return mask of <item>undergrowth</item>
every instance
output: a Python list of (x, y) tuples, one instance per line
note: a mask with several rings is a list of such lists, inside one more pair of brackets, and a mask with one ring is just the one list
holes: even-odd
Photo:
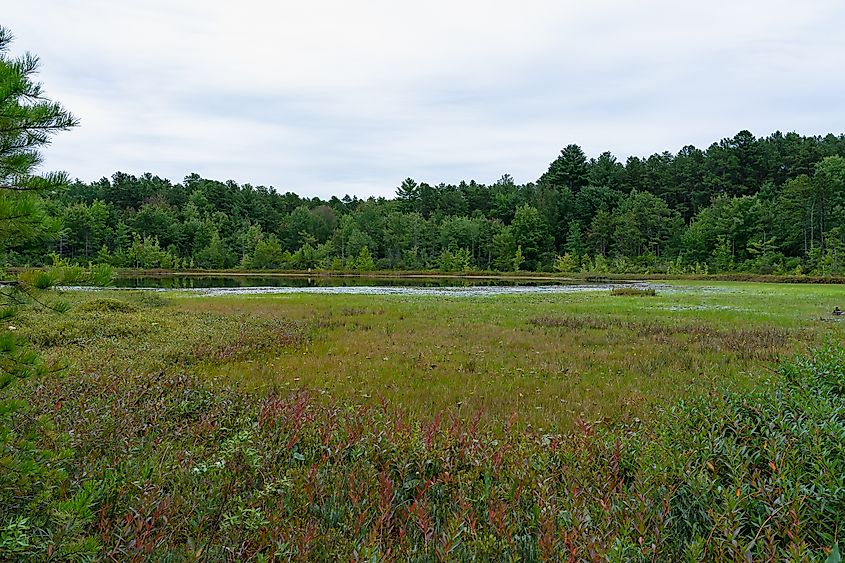
[(15, 451), (2, 451), (0, 479), (0, 559), (225, 561), (230, 560), (598, 560), (820, 560), (839, 540), (839, 522), (845, 506), (845, 352), (832, 343), (812, 356), (782, 364), (769, 386), (757, 391), (727, 392), (692, 398), (657, 411), (647, 422), (610, 426), (581, 425), (570, 435), (550, 435), (449, 412), (413, 420), (387, 402), (375, 405), (324, 404), (305, 392), (246, 394), (225, 386), (213, 388), (179, 371), (162, 373), (152, 382), (148, 376), (93, 372), (29, 381), (4, 392), (30, 404), (13, 414), (10, 429), (42, 454), (35, 468), (15, 466)]

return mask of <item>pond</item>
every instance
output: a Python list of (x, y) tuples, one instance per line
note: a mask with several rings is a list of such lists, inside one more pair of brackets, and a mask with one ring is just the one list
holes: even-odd
[(264, 275), (167, 275), (163, 276), (128, 276), (118, 278), (113, 286), (117, 289), (131, 289), (159, 291), (179, 291), (211, 296), (218, 295), (312, 293), (341, 294), (475, 296), (513, 294), (565, 293), (604, 290), (619, 286), (648, 288), (654, 286), (648, 283), (608, 282), (590, 282), (552, 278), (517, 278), (473, 277), (386, 276), (382, 277), (348, 276)]

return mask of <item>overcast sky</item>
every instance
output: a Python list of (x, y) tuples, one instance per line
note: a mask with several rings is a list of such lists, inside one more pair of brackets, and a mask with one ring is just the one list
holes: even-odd
[(178, 181), (192, 171), (209, 178), (267, 185), (308, 196), (391, 195), (405, 176), (432, 183), (472, 179), (489, 183), (509, 172), (519, 182), (535, 181), (566, 143), (579, 143), (590, 157), (608, 149), (621, 158), (708, 144), (747, 128), (760, 137), (777, 130), (814, 134), (845, 132), (845, 3), (840, 0), (627, 1), (482, 0), (356, 0), (265, 1), (249, 0), (3, 0), (1, 23), (14, 33), (13, 53), (29, 51), (42, 58), (40, 78), (48, 94), (82, 119), (80, 128), (57, 136), (45, 153), (46, 168), (67, 170), (71, 176), (91, 181), (119, 170), (137, 174), (147, 171)]

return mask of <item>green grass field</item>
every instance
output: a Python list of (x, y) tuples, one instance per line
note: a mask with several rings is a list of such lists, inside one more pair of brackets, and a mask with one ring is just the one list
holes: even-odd
[(72, 307), (65, 315), (31, 310), (16, 320), (15, 331), (33, 341), (59, 372), (0, 389), (0, 397), (17, 403), (0, 457), (0, 560), (226, 561), (580, 561), (825, 560), (840, 541), (845, 501), (845, 324), (829, 314), (844, 296), (838, 286), (683, 282), (660, 288), (655, 295), (612, 295), (607, 290), (573, 294), (461, 298), (303, 294), (223, 297), (117, 291), (68, 293)]
[[(430, 416), (441, 410), (502, 420), (511, 417), (539, 428), (568, 430), (576, 419), (624, 421), (643, 416), (651, 405), (718, 387), (753, 386), (772, 371), (772, 362), (843, 334), (843, 325), (828, 315), (845, 294), (842, 286), (678, 282), (661, 288), (656, 296), (612, 296), (608, 290), (569, 294), (473, 297), (338, 295), (306, 294), (212, 297), (159, 294), (153, 307), (138, 301), (140, 295), (132, 292), (78, 293), (67, 296), (80, 304), (62, 317), (32, 319), (32, 335), (55, 361), (72, 363), (84, 371), (125, 371), (153, 378), (164, 370), (187, 370), (212, 384), (223, 381), (251, 391), (310, 389), (327, 401), (370, 404), (384, 399), (418, 416)], [(103, 295), (135, 304), (121, 312), (98, 306)]]

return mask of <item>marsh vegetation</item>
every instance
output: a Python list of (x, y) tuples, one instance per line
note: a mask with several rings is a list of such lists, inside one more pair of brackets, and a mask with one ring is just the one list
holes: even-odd
[[(624, 560), (765, 558), (787, 553), (799, 560), (825, 555), (835, 541), (837, 517), (843, 505), (841, 435), (845, 426), (839, 394), (845, 377), (841, 352), (829, 347), (811, 360), (778, 362), (842, 340), (845, 324), (822, 319), (842, 295), (837, 287), (747, 284), (685, 285), (653, 296), (611, 296), (606, 290), (572, 294), (448, 299), (400, 296), (309, 295), (211, 297), (122, 291), (68, 293), (72, 308), (61, 316), (33, 309), (17, 320), (18, 327), (64, 375), (24, 381), (10, 392), (30, 399), (30, 408), (13, 426), (40, 446), (59, 447), (50, 484), (5, 479), (2, 495), (19, 516), (3, 524), (5, 555), (57, 554), (62, 558), (261, 560), (286, 559), (620, 559)], [(35, 422), (47, 415), (60, 433), (46, 431)]]
[(232, 384), (243, 390), (310, 390), (324, 400), (371, 404), (383, 399), (419, 416), (453, 409), (468, 417), (480, 412), (485, 418), (504, 419), (515, 413), (516, 420), (546, 429), (569, 430), (576, 419), (622, 421), (643, 415), (651, 405), (713, 387), (751, 385), (768, 371), (767, 363), (819, 344), (832, 327), (817, 317), (835, 306), (838, 290), (830, 287), (797, 288), (785, 285), (722, 284), (713, 286), (679, 285), (654, 297), (612, 296), (602, 290), (577, 293), (474, 297), (303, 294), (196, 297), (190, 294), (122, 292), (69, 294), (78, 303), (65, 317), (49, 318), (50, 311), (35, 313), (20, 327), (47, 357), (86, 372), (116, 371), (144, 377), (164, 371), (187, 371), (204, 381)]
[(170, 292), (66, 290), (75, 284), (109, 285), (116, 267), (371, 270), (554, 270), (602, 277), (615, 273), (706, 275), (710, 271), (791, 274), (799, 281), (825, 281), (844, 270), (845, 138), (774, 134), (761, 140), (745, 131), (714, 146), (619, 163), (609, 152), (590, 162), (577, 145), (568, 145), (537, 182), (518, 186), (507, 175), (494, 185), (429, 186), (406, 179), (394, 200), (306, 199), (265, 188), (210, 181), (193, 174), (175, 185), (150, 175), (72, 184), (61, 174), (37, 175), (41, 145), (78, 122), (34, 83), (37, 57), (8, 57), (9, 32), (0, 27), (0, 259), (10, 265), (50, 265), (0, 277), (0, 560), (43, 561), (540, 561), (840, 560), (841, 517), (845, 509), (845, 356), (841, 286), (727, 283), (530, 288), (402, 288), (392, 291), (196, 291), (187, 280)]

